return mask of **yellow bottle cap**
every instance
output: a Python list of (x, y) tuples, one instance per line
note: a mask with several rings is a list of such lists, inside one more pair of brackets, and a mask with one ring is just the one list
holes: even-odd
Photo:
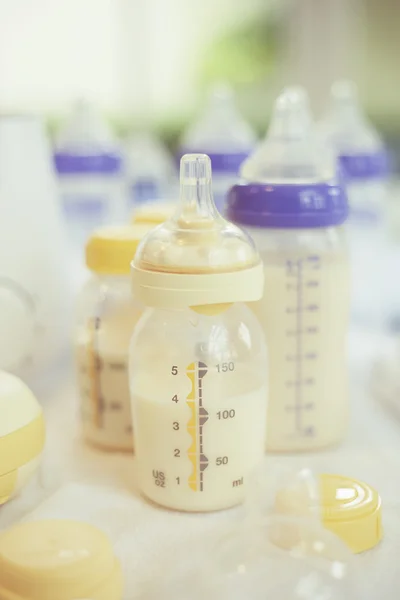
[(136, 224), (148, 224), (157, 225), (162, 223), (171, 217), (177, 208), (177, 202), (153, 202), (137, 208), (133, 214), (131, 223)]
[(366, 484), (357, 480), (339, 475), (324, 474), (319, 477), (316, 491), (319, 498), (314, 500), (303, 494), (301, 489), (282, 488), (277, 492), (275, 500), (275, 509), (278, 515), (289, 515), (293, 517), (307, 517), (315, 515), (321, 518), (324, 527), (340, 538), (356, 554), (372, 548), (382, 539), (383, 534), (381, 514), (381, 500), (379, 494), (372, 488)]
[(75, 600), (79, 598), (86, 598), (92, 600), (122, 600), (122, 575), (120, 566), (113, 553), (112, 547), (106, 535), (92, 526), (85, 523), (66, 520), (50, 520), (44, 521), (21, 523), (0, 534), (0, 599), (5, 600)]
[(96, 230), (89, 239), (86, 246), (86, 265), (90, 270), (100, 274), (119, 275), (130, 275), (130, 264), (135, 255), (139, 243), (146, 233), (152, 228), (150, 224), (137, 224), (139, 225), (106, 227)]
[(383, 535), (381, 508), (381, 499), (377, 491), (365, 483), (357, 480), (337, 475), (323, 474), (320, 478), (320, 498), (323, 522), (325, 527), (342, 539), (354, 553), (359, 553), (372, 548), (379, 543)]

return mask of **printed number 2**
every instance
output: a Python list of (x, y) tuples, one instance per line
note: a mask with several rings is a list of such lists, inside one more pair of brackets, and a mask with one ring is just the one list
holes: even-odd
[(180, 457), (180, 451), (179, 449), (175, 449), (174, 452), (174, 457)]

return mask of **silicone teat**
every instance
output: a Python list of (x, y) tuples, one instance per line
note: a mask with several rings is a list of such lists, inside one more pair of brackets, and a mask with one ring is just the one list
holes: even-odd
[(360, 151), (373, 149), (383, 146), (378, 135), (368, 121), (364, 113), (359, 97), (357, 86), (353, 81), (341, 80), (333, 84), (331, 90), (331, 100), (326, 123), (327, 135), (330, 137), (339, 153), (344, 153), (355, 149)]
[(218, 211), (213, 201), (211, 163), (209, 156), (202, 154), (187, 154), (182, 157), (180, 171), (180, 202), (174, 216), (150, 232), (142, 241), (135, 256), (134, 264), (139, 269), (172, 273), (182, 273), (191, 274), (202, 273), (229, 272), (247, 268), (259, 264), (259, 258), (253, 242), (243, 231), (223, 218)]
[(290, 87), (285, 89), (276, 101), (266, 138), (251, 156), (242, 165), (241, 174), (247, 181), (257, 183), (288, 183), (317, 182), (329, 179), (334, 175), (334, 160), (328, 148), (323, 146), (315, 131), (306, 91), (300, 87)]

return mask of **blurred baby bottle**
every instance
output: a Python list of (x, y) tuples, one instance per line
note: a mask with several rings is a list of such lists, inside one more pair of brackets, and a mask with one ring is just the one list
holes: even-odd
[(114, 222), (120, 222), (126, 217), (127, 205), (123, 191), (122, 160), (119, 145), (107, 124), (94, 106), (85, 100), (80, 100), (75, 103), (72, 113), (56, 137), (55, 162), (59, 177), (64, 211), (73, 248), (80, 257), (87, 238), (96, 227)]
[(265, 274), (265, 292), (263, 298), (253, 306), (266, 334), (269, 359), (269, 390), (267, 448), (274, 451), (297, 451), (314, 449), (338, 442), (345, 434), (348, 410), (346, 351), (349, 297), (348, 284), (348, 260), (342, 223), (347, 219), (348, 209), (345, 192), (335, 179), (335, 163), (326, 147), (321, 146), (314, 132), (306, 92), (301, 88), (287, 88), (277, 99), (266, 140), (242, 166), (243, 182), (233, 187), (228, 195), (227, 218), (245, 227), (254, 239), (263, 259)]
[(150, 228), (144, 225), (107, 227), (97, 230), (89, 239), (86, 249), (86, 263), (92, 274), (83, 289), (78, 301), (78, 321), (75, 342), (75, 351), (84, 437), (94, 445), (111, 450), (132, 450), (132, 435), (128, 372), (128, 352), (130, 338), (135, 325), (142, 313), (142, 305), (132, 297), (130, 275), (130, 264), (140, 240)]
[(204, 152), (210, 156), (213, 170), (213, 187), (214, 197), (217, 208), (221, 210), (227, 191), (238, 179), (240, 165), (248, 156), (256, 144), (256, 136), (252, 129), (239, 113), (235, 105), (233, 92), (229, 86), (222, 84), (218, 84), (211, 89), (208, 100), (199, 119), (189, 127), (181, 141), (181, 150), (180, 155), (191, 152)]
[(223, 219), (216, 209), (212, 197), (211, 162), (208, 156), (193, 154), (181, 158), (181, 200), (174, 215), (147, 235), (140, 244), (133, 263), (134, 289), (147, 308), (137, 325), (130, 347), (130, 379), (136, 455), (140, 490), (152, 501), (169, 508), (190, 511), (209, 511), (227, 508), (242, 502), (248, 473), (262, 459), (265, 448), (266, 399), (267, 392), (266, 353), (264, 337), (254, 314), (244, 303), (261, 299), (263, 286), (263, 267), (252, 240), (240, 229)]
[(389, 307), (388, 300), (392, 278), (390, 272), (389, 248), (385, 233), (385, 218), (387, 198), (388, 158), (384, 145), (377, 132), (367, 119), (360, 102), (355, 84), (347, 81), (338, 81), (332, 86), (330, 106), (325, 119), (321, 124), (321, 131), (336, 154), (346, 182), (350, 208), (349, 233), (352, 267), (352, 317), (358, 324), (373, 326), (382, 325), (385, 314)]
[(125, 149), (128, 186), (128, 192), (131, 206), (135, 208), (142, 206), (146, 203), (159, 200), (166, 200), (172, 196), (178, 183), (177, 175), (174, 161), (167, 149), (157, 137), (149, 132), (144, 131), (133, 134), (128, 138)]
[(23, 114), (19, 115), (4, 115), (0, 117), (0, 204), (1, 208), (0, 235), (2, 251), (0, 261), (0, 368), (20, 376), (38, 391), (39, 386), (42, 391), (45, 380), (52, 379), (67, 347), (67, 330), (72, 320), (70, 283), (67, 272), (67, 252), (50, 145), (42, 120), (33, 116)]

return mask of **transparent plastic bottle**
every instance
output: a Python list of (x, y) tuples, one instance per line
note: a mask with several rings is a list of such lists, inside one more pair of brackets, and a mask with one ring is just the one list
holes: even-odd
[(253, 306), (266, 335), (269, 361), (269, 394), (267, 448), (271, 450), (282, 451), (311, 450), (339, 442), (345, 433), (348, 417), (348, 403), (346, 349), (349, 304), (348, 259), (342, 224), (347, 217), (348, 209), (344, 188), (334, 179), (335, 171), (334, 162), (327, 148), (322, 146), (314, 133), (306, 93), (300, 88), (289, 88), (278, 98), (266, 140), (242, 166), (243, 182), (230, 190), (227, 206), (227, 218), (245, 227), (255, 241), (264, 262), (265, 285), (263, 298)]
[(136, 208), (142, 206), (147, 203), (159, 200), (166, 200), (172, 196), (178, 184), (178, 179), (174, 161), (167, 149), (157, 137), (149, 132), (136, 132), (129, 137), (126, 144), (127, 177), (128, 181), (130, 204)]
[(357, 323), (371, 326), (382, 325), (386, 312), (390, 307), (388, 299), (392, 294), (389, 249), (385, 228), (385, 214), (387, 209), (388, 167), (388, 156), (383, 141), (364, 113), (360, 102), (355, 84), (349, 81), (338, 81), (332, 86), (330, 107), (320, 129), (337, 156), (345, 177), (350, 207), (349, 232), (352, 266), (352, 316)]
[(207, 511), (223, 509), (241, 503), (249, 471), (262, 459), (265, 448), (267, 362), (264, 338), (254, 314), (244, 303), (258, 300), (262, 296), (263, 268), (253, 242), (242, 230), (222, 219), (212, 200), (210, 159), (204, 155), (185, 155), (181, 161), (181, 202), (172, 218), (151, 231), (140, 244), (133, 263), (134, 287), (147, 308), (135, 330), (130, 349), (131, 393), (139, 487), (144, 495), (162, 506), (189, 511)]
[(115, 222), (122, 222), (127, 215), (127, 205), (124, 189), (122, 157), (118, 142), (96, 108), (86, 101), (80, 100), (75, 105), (70, 117), (57, 135), (55, 147), (55, 164), (59, 177), (64, 211), (68, 226), (72, 249), (80, 256), (87, 238), (97, 227)]
[(240, 114), (235, 106), (233, 92), (230, 87), (224, 84), (218, 84), (211, 89), (208, 100), (202, 114), (197, 121), (190, 126), (181, 141), (181, 148), (180, 155), (192, 152), (203, 152), (209, 155), (211, 159), (213, 172), (213, 187), (215, 203), (220, 210), (229, 189), (238, 179), (240, 165), (248, 156), (256, 144), (256, 135), (249, 125)]
[(143, 306), (138, 300), (132, 299), (130, 275), (130, 263), (140, 240), (149, 229), (148, 225), (109, 227), (97, 230), (89, 239), (86, 249), (86, 264), (93, 274), (84, 287), (78, 300), (77, 328), (75, 340), (75, 351), (81, 406), (83, 433), (86, 440), (99, 447), (112, 450), (132, 450), (132, 432), (129, 390), (128, 361), (129, 341), (136, 323), (142, 314)]

